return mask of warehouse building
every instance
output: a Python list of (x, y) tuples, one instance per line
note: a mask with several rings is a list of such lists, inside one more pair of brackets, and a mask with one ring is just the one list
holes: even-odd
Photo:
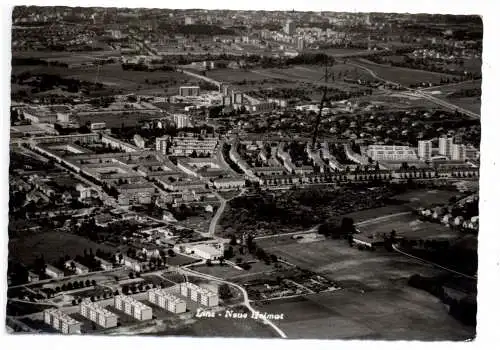
[(192, 283), (188, 282), (184, 282), (179, 285), (180, 294), (185, 297), (189, 298), (194, 301), (204, 306), (217, 306), (219, 302), (217, 294), (212, 291), (202, 288)]
[(79, 334), (81, 331), (81, 323), (72, 318), (64, 313), (58, 309), (48, 309), (44, 311), (44, 322), (49, 325), (65, 334)]
[(147, 320), (152, 319), (152, 308), (140, 302), (129, 296), (123, 295), (117, 295), (114, 299), (114, 304), (115, 308), (139, 320)]
[(118, 322), (118, 317), (114, 314), (96, 303), (89, 302), (91, 301), (87, 299), (80, 304), (80, 314), (101, 326), (107, 328), (116, 327)]
[(166, 310), (177, 314), (186, 312), (186, 302), (183, 300), (169, 293), (164, 289), (153, 289), (148, 291), (148, 301)]

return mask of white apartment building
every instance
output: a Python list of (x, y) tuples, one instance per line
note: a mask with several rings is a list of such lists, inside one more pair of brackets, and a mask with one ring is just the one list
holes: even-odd
[(190, 156), (194, 151), (198, 153), (207, 153), (211, 154), (213, 153), (218, 142), (218, 138), (214, 137), (174, 137), (172, 140), (172, 154), (176, 156)]
[(168, 139), (167, 137), (158, 137), (160, 138), (156, 138), (156, 151), (160, 152), (161, 154), (165, 154), (167, 153), (167, 149)]
[(366, 152), (367, 156), (376, 161), (401, 161), (416, 160), (417, 156), (414, 149), (408, 146), (403, 146), (389, 145), (391, 146), (383, 145), (369, 145)]
[(465, 145), (459, 144), (452, 144), (451, 151), (451, 158), (452, 160), (461, 161), (465, 161), (467, 157), (466, 150), (467, 152), (467, 149)]
[(81, 331), (81, 323), (72, 318), (64, 313), (58, 309), (48, 309), (43, 311), (44, 317), (44, 322), (49, 325), (65, 334), (79, 334)]
[(448, 137), (444, 136), (439, 138), (439, 154), (447, 157), (451, 157), (451, 151), (453, 143), (453, 139), (452, 137)]
[(189, 116), (181, 114), (177, 114), (173, 116), (174, 122), (176, 126), (178, 129), (183, 128), (189, 127), (190, 123), (189, 122)]
[(183, 283), (179, 284), (180, 294), (185, 297), (190, 299), (204, 306), (217, 306), (219, 302), (218, 295), (212, 291), (198, 286), (192, 283), (188, 282)]
[(418, 157), (423, 160), (427, 160), (431, 158), (432, 154), (432, 141), (430, 140), (419, 140), (418, 143)]
[(80, 305), (80, 314), (90, 320), (105, 328), (116, 327), (118, 322), (118, 317), (113, 313), (102, 307), (96, 303), (92, 303), (90, 300), (86, 299)]
[(139, 320), (147, 320), (152, 319), (153, 314), (152, 313), (152, 308), (140, 302), (129, 296), (123, 295), (117, 295), (114, 299), (114, 304), (115, 308)]
[(186, 312), (186, 302), (183, 300), (167, 292), (167, 290), (163, 289), (156, 288), (148, 291), (148, 301), (166, 310), (177, 314)]
[(142, 265), (139, 261), (134, 259), (127, 256), (124, 256), (123, 261), (124, 261), (124, 265), (128, 267), (137, 272), (141, 272), (142, 270)]

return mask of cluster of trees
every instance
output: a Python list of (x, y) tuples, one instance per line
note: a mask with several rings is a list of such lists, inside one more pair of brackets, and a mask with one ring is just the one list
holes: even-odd
[(412, 287), (424, 290), (439, 298), (442, 302), (449, 306), (449, 313), (458, 320), (467, 325), (476, 326), (477, 303), (476, 299), (470, 296), (467, 296), (457, 300), (448, 294), (443, 287), (443, 281), (439, 278), (428, 278), (415, 274), (410, 277), (408, 283)]
[(175, 71), (175, 67), (170, 65), (151, 65), (143, 63), (122, 63), (121, 66), (123, 70), (142, 71), (146, 71), (150, 72), (157, 71)]

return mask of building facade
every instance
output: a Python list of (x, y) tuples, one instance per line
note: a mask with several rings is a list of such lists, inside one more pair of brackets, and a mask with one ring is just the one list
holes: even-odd
[(186, 312), (186, 302), (183, 300), (167, 292), (167, 290), (158, 288), (154, 289), (148, 291), (148, 301), (166, 310), (177, 314)]
[(183, 86), (179, 87), (179, 95), (184, 97), (199, 96), (200, 94), (200, 90), (199, 86)]
[(44, 322), (49, 325), (65, 334), (77, 334), (81, 333), (81, 323), (72, 318), (64, 313), (58, 309), (48, 309), (43, 311), (44, 317)]
[(403, 161), (416, 160), (417, 158), (416, 154), (413, 148), (408, 146), (404, 146), (390, 145), (391, 146), (383, 145), (370, 145), (366, 152), (367, 156), (376, 161)]
[(89, 299), (83, 301), (80, 305), (80, 314), (95, 323), (104, 328), (116, 327), (118, 322), (118, 317), (114, 314), (96, 303), (92, 303)]
[(418, 143), (418, 157), (423, 160), (427, 160), (431, 158), (432, 154), (432, 141), (428, 140), (419, 140)]
[(179, 290), (181, 295), (192, 300), (204, 306), (217, 306), (219, 302), (218, 295), (212, 291), (198, 286), (192, 283), (188, 282), (183, 283), (179, 284)]
[(152, 319), (153, 314), (152, 313), (152, 308), (140, 302), (129, 296), (123, 295), (117, 295), (114, 299), (114, 304), (115, 308), (139, 320), (147, 320)]
[(466, 150), (467, 152), (466, 146), (461, 144), (453, 144), (451, 148), (451, 158), (452, 160), (461, 161), (465, 161), (467, 157)]
[(451, 152), (453, 143), (453, 139), (452, 137), (448, 137), (444, 136), (439, 138), (439, 154), (447, 157), (451, 157)]

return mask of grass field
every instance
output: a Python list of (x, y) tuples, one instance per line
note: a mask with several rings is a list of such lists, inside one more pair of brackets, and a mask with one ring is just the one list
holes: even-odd
[(425, 208), (437, 205), (447, 204), (450, 198), (458, 195), (458, 192), (441, 190), (419, 190), (417, 191), (412, 191), (399, 195), (392, 197), (396, 199), (407, 201), (411, 207), (425, 207)]
[(102, 244), (98, 244), (83, 237), (64, 232), (54, 231), (46, 231), (34, 234), (27, 234), (18, 238), (10, 239), (8, 244), (9, 248), (9, 257), (13, 257), (17, 261), (29, 265), (33, 263), (35, 259), (43, 254), (46, 262), (49, 263), (67, 255), (71, 257), (78, 255), (83, 255), (84, 249), (91, 249), (95, 252), (98, 249), (105, 251), (115, 251)]
[(420, 220), (412, 214), (407, 214), (409, 215), (400, 216), (386, 220), (361, 226), (360, 229), (363, 233), (369, 234), (382, 233), (387, 233), (394, 229), (397, 234), (410, 239), (452, 239), (460, 237), (461, 235), (458, 231), (454, 231), (447, 227), (438, 223), (424, 222)]
[(447, 314), (446, 308), (435, 298), (422, 291), (404, 286), (394, 286), (387, 289), (362, 293), (352, 290), (343, 290), (284, 300), (272, 301), (258, 309), (270, 313), (284, 313), (284, 319), (275, 322), (290, 338), (364, 339), (397, 340), (462, 340), (474, 338), (474, 329), (464, 326)]

